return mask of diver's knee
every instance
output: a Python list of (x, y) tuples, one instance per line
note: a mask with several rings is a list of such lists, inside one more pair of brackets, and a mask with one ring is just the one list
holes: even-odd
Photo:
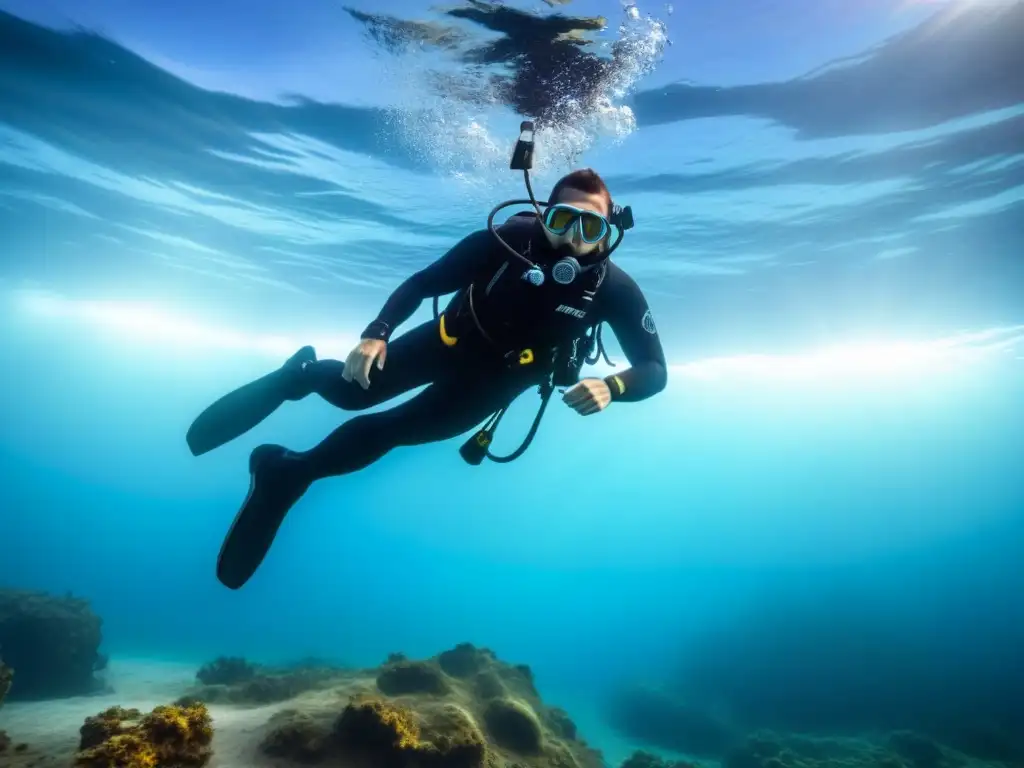
[(322, 360), (307, 367), (308, 385), (314, 393), (333, 406), (346, 411), (360, 411), (379, 403), (374, 390), (363, 390), (355, 381), (346, 381), (342, 376), (344, 369), (344, 363), (334, 360)]
[(303, 364), (284, 367), (275, 372), (282, 395), (285, 400), (292, 401), (301, 400), (316, 391), (316, 380), (311, 374), (312, 369), (319, 364), (315, 362), (307, 362)]
[(311, 393), (315, 393), (335, 406), (343, 408), (344, 392), (344, 381), (341, 377), (344, 366), (337, 360), (320, 360), (305, 367), (301, 373), (304, 386)]

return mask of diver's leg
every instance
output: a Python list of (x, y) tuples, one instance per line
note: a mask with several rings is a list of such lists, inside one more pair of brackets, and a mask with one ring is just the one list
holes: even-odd
[(237, 389), (221, 398), (204, 410), (188, 429), (186, 439), (192, 454), (198, 456), (229, 442), (256, 427), (288, 400), (300, 400), (314, 392), (338, 407), (348, 410), (360, 410), (380, 403), (432, 380), (446, 362), (446, 349), (440, 339), (435, 322), (427, 322), (393, 340), (389, 345), (384, 369), (370, 372), (370, 389), (364, 391), (358, 384), (341, 379), (344, 362), (333, 360), (318, 361), (312, 347), (303, 347), (279, 369)]
[(346, 474), (359, 470), (378, 460), (393, 448), (418, 445), (453, 438), (471, 429), (510, 401), (532, 382), (525, 379), (499, 375), (490, 381), (472, 377), (447, 381), (433, 384), (410, 400), (386, 411), (354, 417), (343, 424), (311, 450), (293, 456), (310, 482), (324, 478)]
[(239, 589), (251, 577), (266, 555), (286, 514), (315, 480), (354, 472), (374, 462), (396, 447), (416, 445), (452, 438), (471, 429), (507, 403), (534, 381), (518, 376), (498, 374), (495, 378), (466, 377), (433, 384), (411, 399), (387, 411), (357, 416), (344, 423), (316, 447), (305, 453), (295, 453), (276, 445), (263, 445), (254, 450), (250, 458), (250, 491), (223, 544), (218, 561), (218, 577), (228, 588)]
[(307, 367), (305, 374), (306, 386), (330, 404), (347, 411), (362, 410), (378, 405), (424, 384), (434, 381), (452, 371), (459, 363), (452, 353), (442, 342), (436, 321), (429, 321), (392, 340), (388, 345), (383, 369), (372, 368), (369, 374), (370, 387), (365, 390), (355, 381), (350, 382), (343, 380), (344, 361), (324, 360)]

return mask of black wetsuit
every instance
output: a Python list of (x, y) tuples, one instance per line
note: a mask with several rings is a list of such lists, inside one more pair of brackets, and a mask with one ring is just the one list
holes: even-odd
[[(217, 578), (234, 590), (245, 584), (265, 557), (288, 511), (317, 479), (354, 472), (376, 461), (393, 448), (452, 438), (475, 427), (532, 385), (574, 384), (594, 338), (591, 330), (606, 321), (615, 333), (632, 367), (606, 378), (614, 401), (638, 401), (659, 392), (667, 382), (664, 356), (646, 301), (635, 283), (613, 263), (587, 272), (567, 287), (548, 279), (539, 287), (523, 280), (527, 267), (485, 230), (468, 236), (434, 264), (410, 277), (394, 292), (362, 337), (389, 340), (384, 369), (371, 368), (368, 390), (342, 378), (343, 362), (317, 359), (312, 347), (303, 347), (278, 369), (225, 395), (202, 412), (189, 429), (185, 439), (194, 455), (201, 455), (249, 431), (288, 400), (299, 400), (314, 392), (343, 410), (365, 410), (425, 384), (425, 389), (396, 407), (349, 419), (312, 450), (299, 454), (277, 445), (260, 445), (249, 455), (250, 488), (218, 555)], [(507, 243), (539, 264), (550, 251), (535, 219), (515, 217), (501, 229)], [(412, 315), (424, 299), (456, 293), (441, 316), (389, 341), (392, 331)]]
[[(388, 299), (377, 318), (365, 330), (362, 337), (388, 340), (385, 368), (371, 368), (369, 390), (341, 378), (344, 363), (325, 359), (304, 367), (305, 389), (346, 411), (370, 408), (424, 384), (429, 387), (392, 409), (351, 418), (301, 458), (312, 480), (352, 472), (371, 464), (392, 449), (452, 438), (470, 430), (525, 390), (550, 376), (552, 359), (567, 354), (573, 363), (583, 363), (582, 337), (589, 328), (605, 322), (611, 327), (632, 367), (606, 378), (614, 401), (639, 401), (660, 392), (666, 384), (666, 360), (647, 304), (637, 284), (610, 260), (602, 270), (584, 274), (567, 287), (548, 279), (539, 287), (524, 281), (525, 265), (503, 249), (487, 229), (467, 236), (439, 260), (407, 279)], [(534, 219), (514, 218), (501, 229), (506, 242), (537, 259), (543, 247)], [(391, 333), (414, 313), (424, 299), (457, 293), (440, 316), (390, 341)]]

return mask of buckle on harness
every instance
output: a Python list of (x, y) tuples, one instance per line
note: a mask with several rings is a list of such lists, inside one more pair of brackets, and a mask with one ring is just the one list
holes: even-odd
[(493, 440), (494, 429), (496, 426), (496, 424), (488, 424), (485, 428), (480, 430), (460, 447), (459, 452), (462, 457), (468, 464), (476, 466), (480, 465), (487, 456), (489, 448)]
[(442, 312), (439, 316), (439, 332), (440, 338), (443, 344), (448, 347), (453, 347), (458, 341), (458, 337), (452, 336), (448, 334), (446, 326), (446, 314)]
[(483, 427), (467, 440), (459, 449), (459, 453), (468, 464), (476, 466), (481, 464), (486, 458), (498, 463), (508, 463), (515, 460), (523, 454), (533, 441), (554, 390), (550, 379), (540, 385), (541, 404), (525, 439), (517, 449), (507, 456), (501, 456), (490, 453), (490, 447), (494, 438), (494, 434), (508, 407), (504, 406), (487, 419)]
[(509, 366), (518, 365), (529, 365), (535, 362), (535, 353), (531, 348), (527, 348), (518, 351), (514, 350), (507, 352), (504, 357), (505, 361)]

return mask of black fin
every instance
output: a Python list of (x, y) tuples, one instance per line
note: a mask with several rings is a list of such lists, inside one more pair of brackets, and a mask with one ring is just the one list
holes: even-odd
[(195, 420), (187, 431), (186, 440), (192, 454), (196, 456), (204, 454), (233, 440), (251, 430), (267, 418), (288, 399), (296, 399), (294, 380), (286, 374), (299, 371), (305, 363), (316, 361), (314, 347), (306, 346), (299, 350), (279, 369), (239, 388), (222, 397), (204, 410)]
[(251, 578), (265, 558), (288, 512), (309, 487), (309, 482), (300, 465), (286, 457), (290, 454), (285, 448), (275, 445), (262, 445), (252, 452), (249, 462), (251, 481), (248, 495), (236, 516), (222, 545), (217, 564), (217, 577), (228, 588), (238, 590)]

